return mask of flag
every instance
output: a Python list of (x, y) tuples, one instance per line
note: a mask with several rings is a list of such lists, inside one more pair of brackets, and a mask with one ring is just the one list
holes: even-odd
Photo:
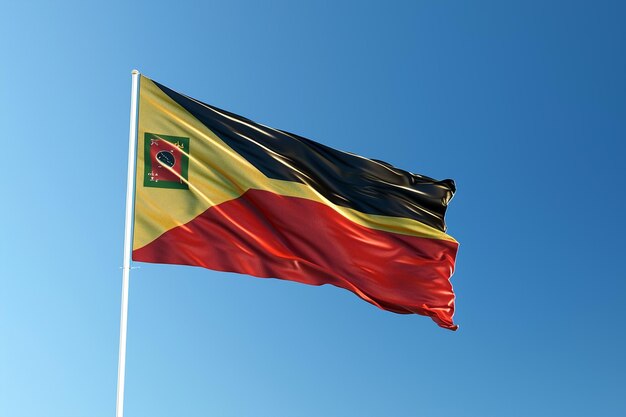
[(387, 163), (336, 150), (303, 137), (262, 125), (179, 93), (141, 75), (139, 97), (134, 228), (132, 260), (143, 262), (188, 265), (267, 278), (271, 277), (314, 285), (329, 284), (346, 289), (379, 308), (397, 313), (429, 315), (439, 326), (453, 330), (454, 295), (450, 280), (454, 267), (458, 244), (445, 230), (444, 213), (456, 189), (453, 180), (438, 180), (399, 169)]

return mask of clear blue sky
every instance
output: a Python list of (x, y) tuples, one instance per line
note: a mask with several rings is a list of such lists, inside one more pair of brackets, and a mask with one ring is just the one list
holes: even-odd
[(233, 417), (532, 416), (626, 416), (626, 350), (624, 249), (626, 102), (626, 6), (621, 1), (443, 1), (294, 3), (290, 2), (5, 2), (0, 5), (0, 120), (3, 149), (3, 194), (0, 212), (0, 417), (114, 416), (116, 383), (130, 77), (133, 68), (174, 89), (268, 125), (291, 131), (340, 149), (383, 160), (413, 172), (457, 181), (458, 191), (448, 212), (449, 232), (461, 242), (453, 283), (456, 290), (458, 333), (442, 330), (425, 317), (396, 315), (376, 309), (346, 291), (185, 267), (138, 264), (131, 277), (126, 417), (207, 416)]

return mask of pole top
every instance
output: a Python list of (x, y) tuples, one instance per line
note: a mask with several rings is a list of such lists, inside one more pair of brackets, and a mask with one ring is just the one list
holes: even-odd
[(137, 69), (133, 69), (131, 73), (132, 75), (136, 75), (140, 73), (139, 72)]

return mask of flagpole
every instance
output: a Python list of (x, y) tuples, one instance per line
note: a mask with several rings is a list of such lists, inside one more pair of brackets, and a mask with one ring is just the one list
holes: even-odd
[(125, 372), (128, 307), (129, 278), (130, 272), (132, 224), (133, 202), (134, 202), (136, 149), (137, 135), (138, 103), (140, 73), (136, 70), (132, 70), (132, 77), (130, 119), (128, 164), (125, 221), (124, 244), (123, 269), (121, 301), (120, 332), (118, 367), (117, 394), (116, 409), (116, 417), (123, 417)]

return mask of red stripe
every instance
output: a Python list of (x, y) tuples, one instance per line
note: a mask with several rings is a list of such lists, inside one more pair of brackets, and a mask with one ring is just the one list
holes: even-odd
[(403, 235), (371, 229), (352, 222), (322, 203), (300, 198), (288, 197), (261, 190), (251, 190), (238, 198), (210, 208), (188, 223), (168, 231), (149, 244), (133, 252), (133, 261), (200, 266), (215, 270), (243, 273), (259, 277), (274, 277), (315, 285), (331, 284), (352, 291), (365, 300), (383, 309), (403, 314), (412, 313), (430, 316), (441, 327), (456, 329), (452, 321), (454, 309), (454, 294), (449, 279), (453, 271), (458, 244), (454, 242)]

